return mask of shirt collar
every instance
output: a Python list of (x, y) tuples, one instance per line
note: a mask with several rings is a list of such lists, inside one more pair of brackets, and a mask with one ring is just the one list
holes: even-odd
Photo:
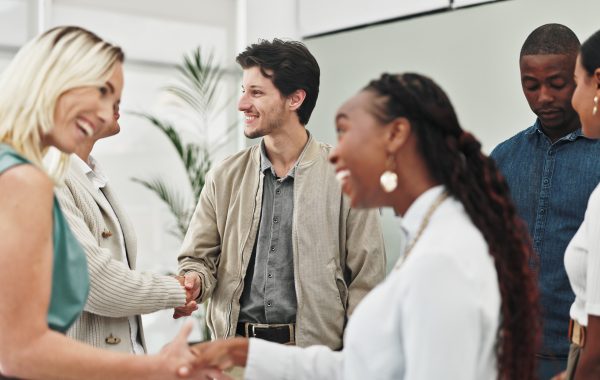
[(108, 180), (102, 171), (96, 160), (90, 155), (88, 159), (89, 164), (84, 161), (77, 155), (73, 154), (71, 160), (73, 165), (77, 166), (79, 169), (85, 173), (87, 177), (92, 183), (95, 187), (99, 189), (104, 188), (107, 184)]
[[(534, 124), (529, 128), (525, 131), (525, 135), (529, 135), (540, 134), (545, 136), (539, 118), (537, 118)], [(581, 128), (578, 129), (560, 138), (559, 140), (564, 140), (573, 141), (580, 138), (590, 139), (583, 134)]]
[[(274, 177), (277, 177), (275, 172), (272, 166), (272, 164), (267, 155), (265, 146), (264, 139), (262, 139), (260, 144), (261, 166), (261, 170), (264, 174), (266, 170), (270, 169)], [(304, 155), (311, 139), (311, 134), (307, 130), (308, 138), (307, 142), (305, 145), (299, 157), (291, 169), (290, 169), (285, 178), (289, 177), (294, 178), (297, 166), (301, 162)]]
[(439, 195), (444, 191), (445, 188), (442, 184), (429, 189), (420, 195), (409, 207), (402, 219), (402, 227), (405, 231), (409, 242), (412, 240), (420, 227), (423, 220), (430, 207)]

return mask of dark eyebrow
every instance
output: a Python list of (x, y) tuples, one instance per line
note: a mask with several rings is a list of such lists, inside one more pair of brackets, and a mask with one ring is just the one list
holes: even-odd
[(521, 78), (521, 80), (529, 80), (538, 81), (538, 79), (532, 76), (531, 76), (524, 74)]
[(338, 113), (335, 118), (335, 122), (337, 122), (341, 119), (348, 119), (348, 116), (344, 113)]
[(115, 93), (115, 89), (112, 83), (108, 81), (107, 80), (106, 84), (109, 89), (113, 94)]

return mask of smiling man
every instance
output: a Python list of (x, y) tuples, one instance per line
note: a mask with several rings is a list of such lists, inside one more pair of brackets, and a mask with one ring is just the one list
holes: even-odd
[[(260, 338), (275, 342), (304, 346), (320, 344), (339, 350), (347, 319), (361, 299), (385, 277), (385, 260), (381, 228), (377, 211), (354, 210), (343, 196), (328, 158), (330, 146), (317, 142), (305, 128), (318, 97), (320, 71), (316, 60), (301, 42), (274, 40), (251, 45), (236, 58), (243, 70), (242, 94), (237, 108), (244, 114), (244, 133), (249, 138), (262, 138), (259, 143), (228, 158), (210, 172), (183, 244), (179, 260), (181, 274), (186, 276), (186, 284), (202, 301), (211, 298), (207, 319), (213, 338), (225, 338), (237, 335)], [(175, 315), (188, 315), (186, 308), (179, 308)]]
[(580, 44), (575, 34), (565, 26), (557, 24), (548, 24), (535, 29), (527, 38), (522, 47), (519, 60), (522, 88), (530, 108), (538, 117), (533, 125), (497, 146), (491, 155), (506, 178), (519, 214), (527, 223), (534, 248), (538, 256), (539, 281), (543, 322), (543, 344), (538, 355), (540, 380), (545, 380), (565, 369), (569, 346), (567, 335), (569, 323), (569, 308), (574, 299), (564, 267), (563, 260), (565, 249), (582, 222), (588, 199), (592, 191), (600, 181), (600, 143), (582, 136), (579, 119), (570, 102), (575, 88), (573, 76), (576, 59)]

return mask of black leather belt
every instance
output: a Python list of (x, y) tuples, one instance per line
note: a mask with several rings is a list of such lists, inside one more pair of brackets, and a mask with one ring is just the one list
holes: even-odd
[(237, 324), (236, 335), (240, 336), (257, 338), (277, 343), (295, 345), (295, 324), (258, 324), (246, 322), (241, 322)]

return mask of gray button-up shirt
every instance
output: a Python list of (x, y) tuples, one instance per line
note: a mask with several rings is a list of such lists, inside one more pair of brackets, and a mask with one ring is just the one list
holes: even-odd
[(256, 242), (244, 281), (244, 288), (240, 301), (239, 322), (270, 323), (291, 323), (296, 321), (297, 303), (294, 282), (293, 249), (292, 244), (292, 231), (294, 199), (294, 177), (296, 169), (296, 164), (282, 179), (277, 177), (270, 161), (267, 157), (263, 141), (261, 145), (261, 170), (264, 174), (261, 219)]

